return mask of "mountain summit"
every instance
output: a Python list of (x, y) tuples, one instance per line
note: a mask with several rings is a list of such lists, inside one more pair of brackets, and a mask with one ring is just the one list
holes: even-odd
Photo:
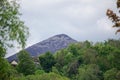
[[(36, 57), (43, 53), (47, 52), (48, 51), (52, 52), (53, 53), (54, 53), (59, 50), (65, 48), (66, 48), (69, 44), (74, 43), (78, 42), (67, 35), (65, 34), (58, 34), (60, 35), (56, 35), (47, 39), (33, 45), (25, 49), (28, 53), (29, 52), (32, 57)], [(9, 62), (10, 62), (17, 59), (16, 54), (7, 58)]]

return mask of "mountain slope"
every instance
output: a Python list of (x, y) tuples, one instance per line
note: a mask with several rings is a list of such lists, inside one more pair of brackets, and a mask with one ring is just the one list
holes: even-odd
[[(69, 44), (77, 42), (77, 41), (64, 34), (58, 34), (60, 35), (56, 35), (47, 39), (43, 41), (33, 45), (25, 49), (30, 53), (30, 55), (35, 57), (40, 55), (41, 54), (46, 52), (49, 51), (53, 53), (61, 49), (66, 48)], [(12, 60), (17, 60), (16, 54), (7, 58), (9, 62), (14, 61)]]

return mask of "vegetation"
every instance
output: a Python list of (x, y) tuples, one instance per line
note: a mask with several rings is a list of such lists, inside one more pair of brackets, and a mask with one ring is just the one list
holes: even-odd
[[(11, 77), (11, 80), (120, 80), (120, 40), (115, 40), (111, 39), (109, 40), (104, 42), (100, 42), (95, 44), (91, 44), (93, 43), (88, 41), (72, 44), (68, 47), (57, 52), (53, 54), (49, 53), (51, 52), (46, 52), (46, 53), (39, 56), (39, 65), (35, 66), (32, 60), (26, 51), (21, 51), (19, 55), (19, 63), (17, 67), (13, 69), (15, 70), (11, 72), (15, 72), (13, 74), (9, 73)], [(8, 74), (6, 74), (6, 77), (8, 77)], [(41, 68), (36, 68), (39, 66)], [(16, 71), (17, 69), (18, 71), (18, 72)], [(5, 65), (7, 65), (6, 63)]]
[[(11, 66), (4, 57), (6, 52), (6, 48), (14, 46), (10, 43), (14, 41), (15, 41), (19, 43), (20, 44), (22, 48), (24, 48), (26, 39), (27, 39), (28, 35), (28, 29), (24, 24), (19, 18), (20, 13), (19, 12), (19, 6), (16, 1), (0, 0), (0, 80), (120, 80), (120, 40), (115, 40), (111, 39), (104, 42), (99, 42), (95, 44), (92, 44), (92, 42), (86, 41), (72, 44), (68, 47), (57, 52), (53, 54), (49, 53), (51, 52), (46, 52), (46, 53), (39, 56), (39, 64), (36, 64), (35, 62), (25, 50), (19, 52), (18, 59), (19, 57), (19, 62), (17, 66), (15, 67)], [(116, 28), (120, 26), (119, 24), (120, 24), (118, 16), (116, 16), (116, 14), (111, 12), (111, 10), (108, 10), (107, 15), (112, 19), (115, 24)], [(120, 6), (120, 0), (118, 0), (117, 3), (118, 9)], [(116, 31), (119, 32), (119, 30)]]
[(10, 74), (14, 73), (14, 71), (10, 66), (10, 65), (4, 58), (4, 57), (6, 53), (7, 48), (9, 47), (13, 47), (14, 45), (13, 46), (12, 42), (15, 42), (21, 45), (19, 46), (23, 48), (25, 47), (25, 43), (27, 39), (28, 35), (29, 34), (28, 29), (24, 24), (24, 22), (20, 20), (19, 6), (15, 0), (0, 0), (0, 80), (10, 80), (12, 75)]
[(24, 50), (22, 51), (20, 51), (18, 55), (19, 63), (17, 68), (18, 72), (23, 73), (25, 75), (30, 75), (34, 73), (35, 71), (35, 65), (32, 59), (29, 54), (29, 53)]
[(70, 80), (68, 78), (61, 76), (52, 72), (48, 73), (46, 73), (39, 75), (29, 75), (25, 77), (20, 77), (12, 79), (14, 80)]
[(55, 62), (53, 55), (49, 52), (46, 52), (46, 53), (42, 55), (39, 57), (40, 63), (42, 67), (42, 69), (46, 72), (50, 72), (52, 70), (52, 66), (56, 63)]

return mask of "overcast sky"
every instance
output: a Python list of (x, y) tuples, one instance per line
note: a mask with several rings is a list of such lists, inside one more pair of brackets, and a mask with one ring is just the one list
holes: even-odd
[[(36, 43), (46, 39), (54, 35), (59, 34), (66, 34), (74, 39), (78, 41), (83, 41), (87, 40), (95, 42), (99, 41), (103, 41), (112, 38), (117, 39), (120, 35), (120, 34), (115, 35), (115, 30), (117, 29), (112, 28), (112, 24), (110, 20), (106, 17), (106, 11), (108, 8), (113, 10), (116, 12), (117, 12), (116, 7), (116, 0), (23, 0), (20, 2), (21, 6), (20, 12), (22, 13), (22, 19), (25, 23), (25, 24), (28, 28), (29, 26), (30, 36), (27, 42), (27, 46), (29, 46)], [(19, 49), (15, 49), (15, 51), (17, 50)]]

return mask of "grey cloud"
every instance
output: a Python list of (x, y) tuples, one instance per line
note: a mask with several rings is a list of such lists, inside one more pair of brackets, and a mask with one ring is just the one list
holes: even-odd
[(33, 44), (48, 38), (49, 37), (57, 34), (64, 33), (79, 41), (89, 40), (92, 41), (96, 42), (97, 41), (103, 41), (108, 39), (111, 38), (117, 39), (119, 35), (120, 34), (116, 35), (114, 34), (115, 30), (113, 28), (111, 29), (112, 24), (108, 18), (107, 18), (105, 13), (108, 8), (112, 9), (116, 11), (116, 5), (115, 0), (22, 0), (21, 3), (21, 7), (20, 11), (22, 12), (22, 20), (24, 20), (26, 25), (30, 28), (31, 37), (28, 39), (27, 45), (29, 46)]

